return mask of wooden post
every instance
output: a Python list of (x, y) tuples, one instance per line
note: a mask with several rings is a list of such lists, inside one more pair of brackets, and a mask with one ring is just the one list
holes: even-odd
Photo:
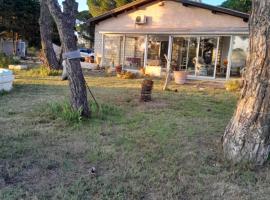
[(196, 56), (195, 71), (195, 75), (197, 78), (197, 65), (199, 58), (199, 51), (200, 45), (201, 37), (197, 37), (197, 43)]
[(147, 65), (147, 61), (148, 57), (147, 59), (148, 55), (148, 42), (149, 38), (147, 34), (145, 37), (145, 42), (144, 57), (144, 67), (145, 69)]
[(124, 34), (123, 39), (123, 52), (122, 65), (122, 69), (124, 69), (125, 59), (126, 43), (126, 34)]
[(168, 86), (169, 82), (171, 78), (170, 75), (171, 77), (171, 64), (172, 52), (173, 40), (173, 36), (170, 35), (169, 38), (168, 53), (167, 57), (166, 55), (167, 62), (166, 77), (165, 83), (163, 89), (164, 90), (166, 90)]
[(220, 43), (220, 37), (218, 37), (217, 40), (217, 46), (215, 59), (214, 74), (213, 76), (215, 80), (216, 77), (216, 72), (218, 57), (218, 55)]
[(101, 43), (102, 47), (102, 51), (101, 60), (101, 64), (100, 64), (102, 68), (104, 64), (104, 48), (105, 40), (104, 42), (105, 38), (105, 36), (102, 32), (102, 45)]
[(230, 44), (228, 56), (228, 63), (226, 75), (226, 80), (229, 80), (230, 78), (230, 74), (232, 61), (231, 60), (232, 52), (233, 40), (233, 36), (231, 36), (230, 39)]

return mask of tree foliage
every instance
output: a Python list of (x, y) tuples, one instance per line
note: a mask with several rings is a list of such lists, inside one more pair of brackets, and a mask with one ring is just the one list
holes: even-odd
[(87, 2), (89, 9), (90, 12), (93, 17), (100, 15), (104, 13), (117, 7), (122, 6), (135, 0), (87, 0)]
[(76, 17), (77, 21), (76, 29), (79, 35), (86, 40), (91, 40), (89, 41), (94, 42), (94, 26), (92, 25), (89, 26), (87, 22), (92, 16), (89, 12), (90, 11), (82, 11), (78, 13)]
[(84, 11), (78, 12), (77, 16), (76, 14), (76, 19), (82, 21), (87, 21), (88, 20), (92, 17), (90, 13), (88, 13), (90, 12), (86, 10)]
[(240, 12), (250, 13), (251, 11), (252, 4), (252, 0), (227, 0), (221, 4), (222, 7), (229, 8), (235, 10), (242, 11)]
[(40, 11), (40, 4), (39, 0), (0, 0), (0, 32), (4, 32), (9, 33), (18, 33), (19, 37), (28, 41), (30, 45), (35, 45), (35, 46), (39, 45), (40, 38), (39, 29), (39, 25), (38, 23)]

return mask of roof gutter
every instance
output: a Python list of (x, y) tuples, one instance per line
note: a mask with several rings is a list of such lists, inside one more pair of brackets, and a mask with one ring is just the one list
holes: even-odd
[(222, 36), (239, 35), (249, 35), (249, 32), (247, 31), (240, 31), (222, 32), (210, 32), (204, 31), (206, 32), (187, 32), (189, 31), (181, 32), (176, 32), (178, 31), (172, 32), (162, 32), (152, 31), (144, 32), (140, 32), (118, 31), (120, 32), (114, 31), (101, 31), (98, 33), (105, 34), (128, 34), (145, 35), (173, 35), (190, 36), (206, 35), (211, 36)]

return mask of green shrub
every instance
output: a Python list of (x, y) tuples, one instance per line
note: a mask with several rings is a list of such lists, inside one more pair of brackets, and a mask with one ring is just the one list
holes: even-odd
[(35, 47), (29, 47), (27, 50), (28, 57), (29, 56), (33, 57), (36, 56), (36, 58), (39, 54), (39, 50)]
[(77, 111), (74, 110), (70, 104), (71, 103), (65, 102), (56, 102), (52, 103), (49, 103), (47, 107), (48, 114), (50, 114), (54, 119), (59, 118), (60, 118), (65, 121), (75, 123), (80, 123), (82, 120), (81, 114), (82, 110), (80, 109)]
[(46, 67), (42, 65), (40, 67), (31, 69), (27, 71), (27, 75), (30, 76), (38, 76), (42, 77), (51, 76), (59, 76), (63, 73), (62, 72), (61, 70), (53, 70)]
[(0, 90), (0, 96), (3, 96), (8, 94), (9, 92), (2, 90)]
[(48, 75), (49, 76), (60, 76), (62, 74), (62, 70), (49, 70)]
[[(88, 120), (81, 116), (82, 110), (80, 109), (76, 112), (72, 107), (69, 102), (65, 101), (62, 102), (57, 102), (49, 103), (48, 105), (44, 106), (45, 110), (45, 114), (46, 113), (53, 119), (59, 119), (59, 118), (65, 121), (70, 123), (77, 124), (81, 123), (84, 120)], [(91, 111), (91, 118), (89, 119), (108, 120), (117, 119), (117, 117), (120, 117), (120, 113), (118, 109), (116, 107), (108, 105), (102, 104), (98, 107), (96, 104), (90, 103), (89, 102), (89, 106)]]
[(8, 68), (9, 65), (13, 65), (20, 64), (20, 61), (16, 59), (11, 56), (6, 56), (5, 54), (1, 53), (0, 54), (0, 68)]
[(239, 80), (230, 80), (225, 83), (225, 87), (227, 91), (237, 91), (241, 89), (241, 81)]

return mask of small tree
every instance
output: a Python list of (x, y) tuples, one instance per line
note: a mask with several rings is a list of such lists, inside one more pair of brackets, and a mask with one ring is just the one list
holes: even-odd
[[(51, 15), (56, 23), (64, 53), (75, 51), (77, 50), (76, 38), (74, 34), (75, 25), (76, 21), (75, 17), (77, 13), (78, 5), (74, 0), (65, 0), (63, 3), (63, 12), (60, 6), (56, 0), (44, 0), (47, 5)], [(82, 115), (88, 117), (90, 116), (90, 113), (87, 100), (87, 95), (85, 81), (82, 71), (81, 65), (80, 63), (80, 59), (73, 59), (71, 60), (67, 60), (67, 72), (69, 80), (69, 84), (71, 92), (71, 101), (72, 107), (76, 110), (82, 110)]]
[(223, 139), (223, 149), (225, 157), (234, 163), (247, 162), (257, 165), (262, 165), (267, 160), (270, 150), (270, 83), (270, 56), (269, 52), (270, 46), (270, 0), (253, 0), (252, 7), (253, 5), (252, 13), (249, 24), (250, 26), (250, 42), (249, 57), (247, 63), (246, 71), (244, 79), (244, 86), (242, 90), (238, 105), (233, 117), (227, 127)]

